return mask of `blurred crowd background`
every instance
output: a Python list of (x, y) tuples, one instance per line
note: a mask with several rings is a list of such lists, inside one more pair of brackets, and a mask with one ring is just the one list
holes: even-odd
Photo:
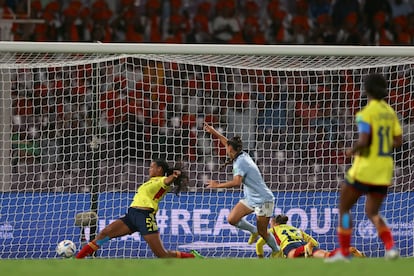
[(222, 0), (123, 0), (117, 1), (95, 0), (0, 0), (0, 17), (4, 19), (16, 18), (39, 20), (31, 23), (14, 23), (5, 29), (10, 28), (11, 40), (24, 41), (92, 41), (111, 42), (196, 43), (296, 44), (335, 44), (366, 45), (412, 45), (414, 36), (414, 11), (413, 2), (409, 0)]
[[(389, 103), (397, 110), (404, 128), (404, 145), (396, 154), (396, 190), (412, 189), (414, 117), (413, 77), (414, 69), (412, 64), (337, 70), (333, 69), (293, 71), (233, 68), (208, 65), (204, 66), (132, 57), (78, 65), (30, 68), (16, 70), (12, 77), (13, 114), (12, 123), (13, 154), (13, 190), (71, 191), (88, 192), (97, 178), (101, 191), (133, 190), (147, 178), (147, 169), (152, 157), (162, 157), (171, 162), (184, 162), (190, 177), (189, 190), (201, 190), (208, 179), (227, 179), (231, 171), (219, 169), (226, 159), (225, 149), (203, 131), (203, 122), (211, 123), (227, 136), (241, 135), (245, 149), (255, 158), (269, 186), (274, 190), (309, 190), (336, 189), (350, 160), (344, 159), (343, 151), (357, 137), (353, 118), (356, 111), (365, 104), (361, 85), (363, 76), (373, 70), (381, 70), (389, 80), (390, 90)], [(244, 1), (156, 1), (35, 1), (3, 1), (3, 18), (12, 17), (18, 18), (30, 3), (31, 19), (46, 19), (43, 23), (14, 23), (12, 28), (14, 40), (53, 41), (150, 42), (182, 43), (318, 44), (389, 45), (411, 44), (414, 33), (414, 16), (411, 2), (395, 0), (357, 1), (352, 0)], [(91, 146), (95, 143), (99, 144), (98, 155)]]

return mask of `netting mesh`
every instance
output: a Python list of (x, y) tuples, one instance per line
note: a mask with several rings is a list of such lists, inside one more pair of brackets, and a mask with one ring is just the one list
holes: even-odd
[[(414, 57), (310, 57), (187, 55), (141, 55), (23, 54), (1, 53), (0, 68), (3, 74), (2, 89), (2, 130), (11, 129), (2, 143), (9, 146), (10, 152), (2, 155), (2, 167), (10, 167), (10, 181), (4, 176), (0, 225), (0, 258), (29, 257), (55, 257), (54, 247), (59, 240), (72, 239), (79, 245), (80, 229), (72, 224), (75, 213), (89, 210), (91, 200), (98, 203), (99, 229), (125, 212), (133, 193), (148, 177), (147, 171), (151, 160), (158, 157), (184, 164), (190, 178), (186, 193), (180, 197), (168, 196), (158, 216), (161, 235), (168, 248), (201, 249), (205, 255), (213, 257), (254, 257), (254, 247), (245, 244), (247, 234), (237, 230), (226, 222), (225, 217), (241, 196), (238, 190), (212, 192), (204, 188), (208, 179), (226, 180), (231, 178), (230, 168), (219, 170), (226, 158), (225, 149), (203, 131), (203, 122), (212, 124), (227, 136), (240, 135), (246, 151), (254, 157), (267, 183), (276, 194), (276, 212), (287, 213), (293, 223), (317, 238), (323, 248), (332, 249), (336, 246), (335, 236), (338, 185), (350, 163), (342, 153), (358, 137), (353, 115), (366, 103), (361, 90), (363, 77), (370, 72), (382, 72), (388, 80), (390, 94), (388, 100), (397, 111), (404, 127), (404, 146), (395, 153), (396, 165), (394, 184), (385, 206), (389, 211), (386, 215), (397, 230), (397, 241), (405, 257), (413, 254), (413, 226), (413, 216), (407, 212), (412, 208), (412, 171), (413, 73)], [(98, 254), (113, 257), (149, 257), (154, 256), (137, 235), (113, 241)], [(381, 256), (383, 250), (365, 216), (361, 204), (354, 213), (362, 222), (356, 226), (356, 246), (370, 256)], [(11, 106), (5, 106), (7, 97), (11, 98)]]

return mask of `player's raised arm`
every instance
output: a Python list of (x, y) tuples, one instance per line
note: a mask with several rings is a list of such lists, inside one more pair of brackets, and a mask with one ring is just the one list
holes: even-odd
[(181, 170), (173, 170), (172, 173), (165, 178), (164, 181), (165, 184), (169, 185), (173, 182), (179, 177), (180, 177), (181, 173)]
[(227, 144), (228, 139), (214, 128), (215, 127), (208, 125), (210, 124), (204, 123), (204, 130), (209, 133), (213, 135), (216, 139), (217, 137), (223, 145), (226, 146)]
[(222, 183), (217, 182), (219, 181), (210, 180), (206, 183), (208, 184), (207, 188), (227, 188), (238, 187), (242, 185), (242, 177), (238, 175), (236, 176), (234, 176), (232, 180)]

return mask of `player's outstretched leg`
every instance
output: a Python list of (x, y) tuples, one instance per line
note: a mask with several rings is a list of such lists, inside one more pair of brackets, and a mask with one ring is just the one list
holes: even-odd
[(95, 239), (84, 246), (76, 256), (77, 259), (82, 259), (92, 254), (100, 248), (103, 244), (107, 242), (111, 239), (116, 237), (120, 237), (132, 233), (128, 226), (120, 219), (117, 219), (107, 226), (100, 232), (98, 234)]
[(205, 257), (201, 255), (198, 251), (194, 250), (190, 250), (190, 254), (193, 254), (194, 258), (202, 259), (206, 258)]
[[(189, 252), (173, 251), (166, 251), (166, 253), (167, 254), (163, 255), (156, 254), (157, 257), (162, 258), (196, 258), (196, 256), (193, 252), (187, 253)], [(197, 253), (201, 256), (198, 252)]]
[(159, 258), (198, 258), (203, 257), (197, 251), (193, 250), (190, 252), (174, 251), (165, 249), (163, 244), (160, 238), (160, 236), (159, 232), (155, 232), (155, 233), (148, 234), (143, 236), (144, 240), (146, 241), (154, 255), (158, 257)]
[(256, 226), (255, 226), (249, 222), (244, 218), (243, 218), (239, 220), (234, 226), (240, 229), (246, 230), (250, 232), (251, 234), (248, 241), (248, 244), (253, 244), (257, 239), (259, 234)]
[[(77, 259), (82, 259), (93, 254), (94, 252), (98, 250), (100, 246), (97, 243), (97, 241), (92, 241), (90, 242), (84, 246), (83, 247), (78, 253), (76, 256)], [(109, 240), (109, 239), (110, 238), (106, 239)]]

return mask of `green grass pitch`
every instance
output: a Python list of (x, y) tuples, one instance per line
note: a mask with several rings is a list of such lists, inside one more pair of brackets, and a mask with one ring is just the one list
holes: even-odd
[(83, 275), (88, 276), (97, 275), (130, 276), (128, 275), (165, 276), (177, 275), (184, 276), (188, 275), (195, 276), (271, 276), (317, 276), (321, 275), (338, 276), (342, 275), (353, 276), (359, 275), (370, 276), (387, 276), (414, 275), (414, 258), (406, 258), (390, 261), (379, 258), (355, 259), (348, 263), (325, 263), (320, 259), (295, 259), (291, 260), (281, 259), (218, 259), (212, 258), (210, 259), (89, 259), (85, 260), (67, 259), (33, 260), (0, 260), (0, 274), (10, 276), (19, 275), (42, 276), (53, 275), (66, 276)]

